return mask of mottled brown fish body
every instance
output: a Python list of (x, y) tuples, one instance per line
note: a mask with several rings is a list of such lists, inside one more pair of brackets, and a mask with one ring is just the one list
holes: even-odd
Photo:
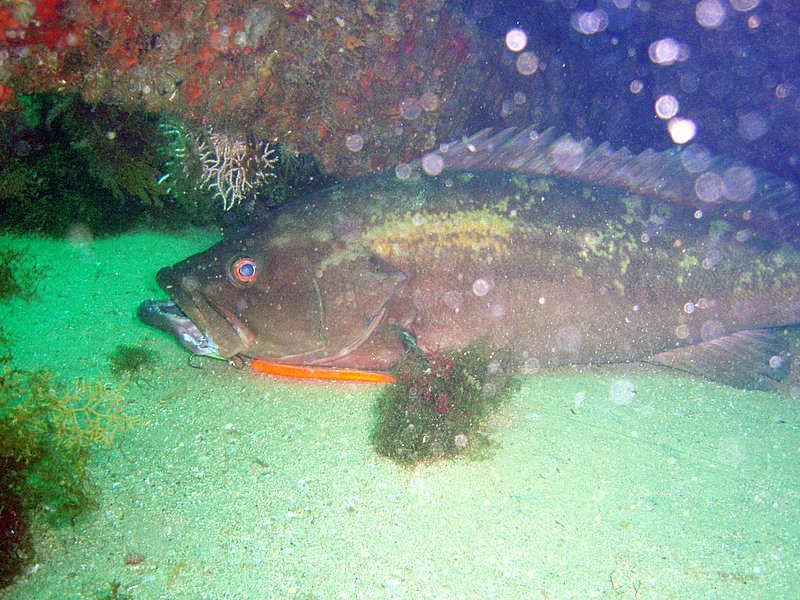
[[(689, 203), (665, 202), (610, 187), (590, 185), (562, 176), (543, 176), (535, 173), (453, 170), (432, 178), (419, 172), (402, 181), (392, 173), (341, 185), (301, 203), (277, 210), (267, 221), (159, 273), (159, 282), (225, 357), (237, 354), (285, 362), (379, 369), (391, 367), (404, 352), (395, 327), (411, 330), (423, 348), (462, 346), (482, 337), (512, 348), (529, 368), (570, 364), (639, 361), (681, 348), (722, 339), (733, 334), (800, 322), (800, 253), (790, 242), (795, 230), (782, 239), (760, 229), (743, 212), (712, 205), (703, 210)], [(243, 260), (253, 263), (255, 280), (242, 283), (232, 269)]]

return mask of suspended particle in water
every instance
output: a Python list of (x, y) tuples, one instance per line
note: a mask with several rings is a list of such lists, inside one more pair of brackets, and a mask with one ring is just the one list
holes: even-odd
[(688, 46), (685, 45), (672, 38), (664, 38), (650, 44), (648, 51), (648, 55), (651, 61), (662, 66), (670, 66), (677, 62), (687, 61), (689, 54)]
[(686, 170), (692, 173), (701, 173), (707, 171), (711, 165), (711, 154), (705, 146), (696, 143), (688, 146), (681, 151), (680, 157), (681, 163)]
[(444, 160), (439, 154), (428, 154), (422, 160), (422, 166), (425, 173), (431, 176), (437, 176), (444, 170)]
[(756, 111), (752, 111), (740, 116), (738, 120), (737, 132), (739, 136), (748, 141), (754, 141), (763, 136), (768, 131), (768, 125), (766, 120), (760, 112)]
[(741, 12), (747, 12), (756, 8), (761, 2), (761, 0), (729, 0), (730, 4), (736, 11)]
[(29, 155), (32, 148), (30, 143), (25, 140), (20, 140), (15, 142), (13, 146), (13, 153), (17, 156), (24, 157)]
[(427, 112), (430, 112), (434, 110), (439, 107), (439, 99), (437, 95), (431, 92), (425, 92), (420, 96), (419, 100), (419, 104), (422, 109)]
[(510, 99), (505, 99), (502, 103), (500, 113), (501, 118), (506, 118), (513, 113), (514, 107), (513, 103)]
[(682, 325), (677, 326), (675, 330), (675, 334), (678, 339), (687, 339), (690, 335), (690, 330), (688, 326), (684, 324), (680, 324)]
[(586, 35), (592, 35), (604, 31), (608, 26), (608, 15), (603, 9), (597, 9), (592, 11), (579, 11), (572, 14), (570, 18), (570, 25), (574, 30)]
[(668, 131), (674, 143), (679, 144), (684, 144), (692, 140), (696, 134), (696, 125), (693, 120), (685, 118), (672, 118), (668, 123)]
[(574, 326), (566, 326), (558, 330), (556, 334), (556, 345), (559, 350), (564, 352), (573, 353), (579, 351), (582, 345), (582, 334), (578, 328)]
[(749, 167), (743, 166), (737, 166), (726, 169), (722, 176), (723, 192), (724, 196), (729, 200), (736, 201), (746, 201), (752, 198), (756, 191), (756, 178), (753, 172)]
[(402, 118), (409, 120), (413, 120), (419, 117), (422, 112), (422, 107), (418, 99), (414, 98), (406, 98), (400, 102), (400, 111)]
[(610, 398), (616, 405), (627, 405), (632, 402), (637, 392), (635, 385), (629, 379), (619, 379), (612, 384), (610, 388)]
[(346, 136), (346, 145), (349, 150), (353, 152), (357, 152), (361, 150), (364, 144), (364, 140), (361, 134), (355, 133)]
[(701, 330), (701, 336), (704, 341), (710, 341), (721, 338), (725, 335), (725, 329), (723, 323), (717, 320), (711, 320), (703, 323)]
[(541, 364), (539, 360), (535, 358), (531, 357), (524, 361), (523, 366), (523, 374), (534, 374), (538, 372), (541, 368)]
[(784, 99), (788, 97), (791, 93), (792, 89), (792, 85), (789, 83), (781, 83), (776, 86), (775, 90), (775, 94), (777, 98)]
[(508, 31), (505, 37), (505, 44), (507, 48), (513, 52), (520, 52), (527, 46), (527, 34), (522, 30), (518, 28), (513, 28)]
[(409, 178), (412, 173), (412, 169), (410, 165), (406, 163), (399, 163), (395, 168), (395, 174), (398, 179), (404, 180)]
[(720, 201), (722, 194), (722, 180), (718, 175), (712, 172), (707, 172), (700, 175), (695, 181), (694, 189), (697, 197), (702, 201), (711, 203)]
[(577, 171), (581, 166), (585, 159), (585, 148), (580, 142), (572, 140), (563, 140), (556, 143), (551, 153), (551, 159), (560, 170), (570, 172)]
[(490, 291), (491, 287), (490, 283), (483, 278), (479, 278), (473, 282), (472, 289), (474, 294), (480, 297), (485, 296)]
[(784, 357), (778, 355), (774, 355), (769, 359), (769, 363), (770, 367), (777, 370), (781, 368), (784, 364)]
[(249, 43), (248, 37), (246, 31), (238, 31), (234, 34), (233, 43), (241, 48), (245, 48)]
[(707, 29), (714, 29), (718, 27), (724, 22), (726, 15), (726, 11), (724, 6), (720, 0), (702, 0), (696, 5), (695, 12), (695, 16), (698, 24)]
[(538, 57), (533, 52), (523, 52), (517, 57), (516, 64), (516, 68), (519, 74), (526, 76), (530, 76), (537, 72), (540, 62)]
[(722, 256), (719, 250), (712, 248), (704, 258), (701, 264), (703, 269), (708, 270), (715, 268), (722, 260)]
[(672, 95), (666, 94), (661, 96), (656, 100), (655, 107), (655, 111), (658, 117), (665, 120), (671, 119), (678, 113), (679, 107), (679, 101)]
[(456, 290), (449, 290), (443, 294), (442, 299), (443, 303), (456, 312), (459, 312), (463, 304), (463, 294), (462, 294)]

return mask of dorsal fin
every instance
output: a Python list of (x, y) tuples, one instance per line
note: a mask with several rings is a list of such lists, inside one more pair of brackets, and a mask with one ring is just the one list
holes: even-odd
[(688, 206), (730, 221), (739, 229), (780, 237), (800, 247), (800, 192), (795, 184), (764, 171), (725, 157), (713, 157), (702, 146), (696, 145), (659, 152), (648, 150), (634, 156), (625, 147), (615, 151), (607, 144), (594, 145), (589, 138), (578, 141), (569, 135), (558, 136), (552, 127), (540, 133), (530, 126), (524, 129), (509, 128), (496, 132), (488, 128), (460, 141), (443, 145), (435, 152), (414, 162), (411, 166), (419, 168), (432, 156), (441, 157), (443, 169), (511, 171), (568, 178), (625, 190), (635, 194), (671, 203)]

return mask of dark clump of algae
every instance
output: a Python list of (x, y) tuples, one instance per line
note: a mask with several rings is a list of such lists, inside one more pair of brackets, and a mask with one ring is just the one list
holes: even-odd
[(40, 273), (38, 266), (29, 258), (27, 250), (5, 248), (0, 250), (0, 301), (5, 301), (15, 297), (20, 297), (26, 299), (32, 298), (35, 292)]
[(406, 466), (414, 466), (417, 462), (451, 458), (466, 452), (473, 457), (480, 456), (489, 446), (489, 438), (484, 430), (486, 419), (501, 403), (519, 388), (519, 380), (514, 374), (519, 366), (510, 350), (493, 346), (482, 340), (459, 350), (451, 349), (408, 352), (392, 372), (397, 381), (386, 389), (377, 400), (375, 424), (371, 436), (371, 441), (377, 453)]
[[(44, 511), (54, 525), (70, 522), (94, 507), (92, 486), (87, 468), (91, 451), (99, 448), (111, 448), (117, 433), (131, 425), (133, 421), (123, 413), (121, 390), (98, 382), (77, 381), (69, 385), (48, 370), (22, 370), (15, 365), (7, 336), (0, 328), (0, 590), (7, 585), (33, 557), (34, 551), (27, 521), (37, 511)], [(32, 267), (24, 269), (26, 254), (12, 251), (1, 251), (0, 256), (0, 287), (7, 292), (0, 300), (7, 300), (15, 296), (30, 299), (34, 294)]]
[(138, 382), (141, 376), (154, 367), (157, 363), (157, 354), (153, 349), (140, 345), (131, 346), (133, 345), (118, 344), (109, 356), (110, 370), (115, 376), (135, 382)]

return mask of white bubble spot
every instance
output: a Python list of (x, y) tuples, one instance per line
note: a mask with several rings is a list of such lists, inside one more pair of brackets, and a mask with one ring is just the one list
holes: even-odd
[(357, 134), (351, 134), (346, 136), (345, 142), (348, 149), (353, 152), (357, 152), (361, 150), (364, 144), (364, 140), (361, 134), (355, 133)]
[(412, 174), (412, 169), (410, 165), (406, 163), (399, 163), (395, 168), (395, 174), (398, 179), (404, 180), (409, 178)]
[(679, 108), (679, 101), (672, 95), (666, 94), (661, 96), (656, 100), (655, 107), (655, 111), (658, 117), (665, 120), (670, 119), (677, 115)]
[(769, 360), (769, 366), (774, 369), (779, 369), (783, 366), (784, 362), (784, 358), (779, 355), (773, 355)]
[(724, 5), (718, 0), (702, 0), (696, 5), (695, 12), (695, 16), (698, 24), (707, 29), (713, 29), (719, 27), (725, 19), (726, 13)]
[(484, 279), (480, 278), (473, 282), (472, 289), (474, 294), (480, 297), (484, 296), (490, 291), (491, 287), (490, 283)]
[(444, 159), (438, 154), (433, 153), (425, 156), (422, 160), (422, 167), (426, 174), (433, 176), (439, 175), (444, 170)]
[(648, 50), (648, 54), (651, 61), (662, 66), (669, 66), (677, 62), (687, 60), (689, 52), (688, 47), (672, 38), (664, 38), (651, 44)]
[(522, 30), (517, 28), (513, 28), (506, 33), (505, 40), (506, 47), (513, 52), (521, 52), (527, 45), (527, 34)]
[(523, 52), (517, 57), (516, 66), (517, 71), (520, 75), (529, 76), (537, 72), (539, 65), (539, 59), (533, 52)]
[(678, 118), (677, 117), (669, 120), (667, 125), (669, 133), (674, 143), (679, 144), (684, 144), (692, 140), (696, 136), (697, 127), (694, 121), (686, 118)]
[(627, 405), (632, 402), (637, 392), (635, 385), (629, 379), (619, 379), (612, 384), (610, 388), (610, 398), (616, 405)]

